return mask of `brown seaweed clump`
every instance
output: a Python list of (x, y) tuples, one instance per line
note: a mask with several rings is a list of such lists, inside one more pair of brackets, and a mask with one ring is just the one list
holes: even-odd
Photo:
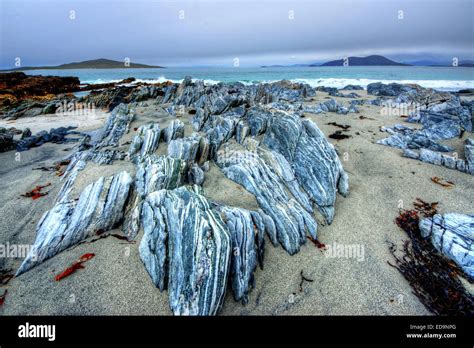
[(427, 203), (418, 198), (414, 203), (415, 209), (411, 210), (402, 210), (395, 220), (396, 224), (407, 233), (409, 239), (404, 242), (401, 250), (397, 253), (397, 246), (392, 243), (389, 248), (395, 260), (395, 265), (387, 261), (389, 265), (397, 269), (407, 279), (416, 295), (429, 311), (437, 315), (473, 316), (474, 312), (474, 298), (464, 287), (459, 278), (461, 276), (468, 278), (458, 266), (435, 249), (429, 240), (424, 239), (421, 235), (419, 225), (420, 216), (425, 217), (430, 217), (436, 214), (437, 203)]

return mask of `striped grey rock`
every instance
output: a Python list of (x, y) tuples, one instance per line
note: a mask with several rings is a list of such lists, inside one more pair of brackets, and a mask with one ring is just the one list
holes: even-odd
[(188, 166), (186, 162), (180, 159), (173, 158), (166, 156), (146, 155), (144, 157), (138, 156), (136, 162), (137, 169), (134, 190), (128, 203), (126, 210), (123, 226), (123, 232), (129, 240), (134, 240), (136, 237), (142, 224), (140, 220), (143, 200), (148, 193), (164, 189), (173, 189), (182, 185), (186, 182), (187, 176)]
[(278, 152), (284, 156), (294, 170), (295, 176), (299, 184), (305, 191), (311, 200), (315, 203), (327, 222), (331, 224), (334, 214), (334, 205), (337, 191), (345, 197), (349, 192), (348, 177), (344, 171), (333, 145), (329, 143), (324, 135), (312, 121), (306, 120), (302, 121), (295, 114), (281, 113), (278, 117), (274, 117), (270, 127), (264, 136), (263, 144), (272, 150)]
[(264, 246), (259, 243), (263, 243), (264, 225), (259, 216), (255, 214), (258, 224), (256, 224), (251, 212), (244, 209), (224, 207), (221, 211), (225, 217), (226, 224), (231, 236), (232, 244), (232, 253), (230, 271), (230, 275), (234, 298), (237, 301), (241, 301), (245, 305), (248, 301), (248, 295), (250, 291), (255, 285), (254, 273), (261, 257), (263, 263), (263, 257), (258, 255), (263, 252)]
[(134, 138), (131, 144), (128, 152), (130, 157), (138, 153), (142, 156), (155, 153), (154, 152), (158, 149), (161, 133), (159, 124), (155, 123), (151, 123), (146, 125), (140, 126), (138, 130), (138, 134)]
[(471, 279), (474, 278), (474, 215), (468, 215), (456, 213), (448, 213), (446, 214), (437, 214), (430, 218), (420, 220), (419, 225), (421, 233), (424, 238), (429, 238), (436, 249), (458, 264)]
[(171, 141), (168, 146), (168, 155), (169, 157), (182, 159), (189, 162), (194, 162), (197, 156), (198, 150), (199, 150), (200, 140), (201, 137), (197, 135), (189, 137), (176, 139)]
[(245, 139), (249, 134), (250, 133), (250, 129), (248, 125), (245, 121), (239, 121), (235, 129), (235, 137), (236, 141), (240, 144), (242, 144)]
[(295, 176), (295, 174), (290, 164), (283, 155), (277, 152), (261, 150), (260, 154), (265, 161), (267, 163), (272, 167), (274, 171), (280, 178), (285, 184), (285, 185), (298, 202), (309, 212), (312, 213), (313, 211), (313, 206), (307, 193), (303, 190), (301, 188)]
[(211, 159), (214, 158), (215, 154), (223, 143), (227, 142), (234, 134), (235, 128), (237, 122), (233, 119), (224, 118), (220, 116), (212, 116), (212, 127), (206, 131), (206, 137), (209, 142), (209, 156)]
[(275, 226), (278, 241), (288, 253), (293, 254), (299, 251), (300, 246), (306, 242), (306, 232), (316, 239), (317, 227), (317, 223), (310, 214), (295, 199), (291, 198), (286, 189), (285, 184), (282, 180), (265, 162), (257, 153), (239, 149), (232, 149), (224, 148), (217, 153), (216, 159), (216, 163), (227, 177), (241, 185), (254, 195), (259, 205), (264, 212), (273, 219)]
[(184, 123), (179, 120), (174, 120), (170, 122), (170, 123), (167, 127), (163, 129), (162, 134), (163, 139), (168, 145), (170, 141), (178, 138), (182, 138), (184, 135)]
[(125, 104), (121, 104), (113, 109), (112, 113), (102, 131), (99, 143), (98, 142), (97, 147), (113, 146), (117, 146), (120, 139), (124, 134), (128, 133), (130, 126), (130, 124), (134, 118), (135, 114), (134, 110), (129, 106)]
[(272, 113), (269, 111), (261, 107), (254, 107), (247, 111), (246, 117), (250, 131), (251, 136), (256, 136), (261, 134), (265, 132), (272, 117)]
[(208, 139), (196, 133), (192, 133), (190, 137), (181, 138), (173, 140), (169, 143), (168, 150), (168, 156), (175, 158), (179, 158), (191, 163), (195, 162), (201, 164), (207, 161), (209, 154), (210, 148)]
[[(438, 152), (433, 151), (426, 149), (422, 149), (418, 152), (407, 150), (404, 151), (403, 156), (408, 158), (415, 159), (431, 164), (442, 166), (452, 169), (458, 170), (465, 173), (469, 174), (474, 175), (474, 163), (455, 157), (442, 154)], [(471, 158), (470, 147), (470, 145), (465, 145), (465, 150), (466, 158)]]
[(193, 183), (191, 184), (202, 185), (204, 182), (205, 178), (204, 171), (195, 163), (193, 163), (190, 167), (188, 174), (188, 182)]
[(36, 239), (31, 250), (17, 271), (17, 276), (30, 269), (100, 230), (106, 231), (118, 226), (123, 218), (123, 209), (128, 196), (132, 178), (127, 172), (122, 172), (109, 177), (103, 177), (86, 187), (80, 195), (78, 200), (64, 200), (55, 204), (53, 208), (44, 214), (37, 227), (36, 234)]
[[(448, 152), (454, 150), (452, 147), (437, 143), (436, 141), (444, 139), (448, 139), (459, 135), (459, 127), (452, 125), (453, 127), (449, 126), (447, 121), (419, 130), (413, 128), (398, 124), (392, 127), (382, 127), (381, 130), (390, 133), (390, 137), (379, 140), (375, 143), (379, 144), (404, 149), (419, 149), (424, 148), (436, 151)], [(447, 131), (445, 127), (450, 128), (454, 131)]]
[(214, 212), (198, 187), (183, 187), (173, 190), (163, 190), (151, 193), (144, 202), (142, 214), (144, 223), (144, 235), (139, 247), (140, 256), (154, 284), (162, 291), (167, 285), (171, 310), (176, 315), (216, 315), (222, 304), (226, 289), (230, 263), (231, 251), (231, 238), (227, 229), (219, 214)]
[(140, 157), (137, 162), (136, 185), (136, 189), (143, 199), (149, 193), (163, 189), (174, 189), (184, 184), (186, 178), (187, 168), (186, 162), (180, 159), (167, 156), (161, 156), (152, 155), (148, 156)]
[(200, 131), (206, 122), (209, 116), (209, 112), (202, 108), (197, 108), (196, 113), (193, 117), (192, 123), (193, 125), (193, 129), (196, 131)]

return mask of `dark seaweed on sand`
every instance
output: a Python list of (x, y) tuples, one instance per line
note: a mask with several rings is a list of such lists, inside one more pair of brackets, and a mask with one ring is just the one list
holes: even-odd
[(445, 257), (434, 248), (430, 241), (422, 238), (418, 225), (420, 218), (419, 213), (424, 217), (429, 217), (435, 215), (437, 203), (427, 203), (417, 198), (414, 210), (403, 210), (395, 220), (396, 224), (406, 232), (409, 238), (398, 253), (396, 245), (392, 243), (389, 249), (395, 259), (395, 266), (387, 261), (389, 265), (398, 269), (411, 285), (413, 292), (425, 306), (428, 310), (437, 315), (473, 316), (474, 312), (474, 297), (465, 289), (458, 276), (467, 277), (457, 265)]

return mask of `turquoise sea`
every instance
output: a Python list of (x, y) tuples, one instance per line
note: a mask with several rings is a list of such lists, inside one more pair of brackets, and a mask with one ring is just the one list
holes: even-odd
[(114, 81), (119, 81), (128, 77), (135, 77), (138, 81), (151, 82), (163, 82), (167, 80), (179, 83), (186, 75), (190, 75), (194, 79), (201, 79), (210, 84), (221, 82), (234, 82), (239, 81), (245, 83), (267, 82), (286, 79), (296, 82), (305, 82), (313, 86), (343, 87), (348, 84), (355, 84), (365, 86), (372, 82), (382, 82), (417, 83), (424, 87), (429, 87), (444, 90), (457, 90), (465, 88), (474, 88), (474, 68), (454, 67), (420, 67), (379, 66), (375, 67), (280, 67), (258, 68), (174, 68), (152, 69), (88, 69), (66, 70), (29, 70), (24, 73), (38, 75), (77, 76), (82, 83), (102, 83)]

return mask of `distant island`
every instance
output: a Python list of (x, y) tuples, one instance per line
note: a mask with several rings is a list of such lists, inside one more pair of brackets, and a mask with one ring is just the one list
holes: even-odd
[(69, 63), (55, 66), (24, 67), (20, 67), (12, 69), (2, 70), (0, 71), (9, 71), (32, 70), (54, 70), (81, 69), (116, 69), (129, 68), (133, 69), (140, 68), (165, 68), (161, 66), (153, 66), (144, 64), (132, 63), (131, 61), (127, 67), (123, 61), (116, 61), (108, 59), (100, 58), (102, 59), (88, 60), (86, 61)]
[[(391, 60), (385, 57), (378, 55), (372, 55), (365, 57), (348, 57), (347, 60), (349, 66), (409, 66), (409, 64), (399, 63)], [(308, 66), (344, 66), (344, 59), (338, 59), (340, 60), (335, 60), (324, 63), (320, 65), (314, 64)]]
[[(351, 66), (417, 66), (440, 67), (451, 67), (453, 66), (451, 62), (431, 60), (428, 59), (401, 63), (392, 60), (380, 55), (372, 55), (365, 57), (348, 57), (348, 65)], [(316, 67), (339, 66), (344, 66), (344, 59), (340, 59), (338, 60), (334, 60), (323, 63), (300, 64), (288, 65), (269, 65), (261, 66), (261, 68), (304, 67)], [(458, 62), (458, 67), (474, 67), (474, 61), (468, 60)]]

